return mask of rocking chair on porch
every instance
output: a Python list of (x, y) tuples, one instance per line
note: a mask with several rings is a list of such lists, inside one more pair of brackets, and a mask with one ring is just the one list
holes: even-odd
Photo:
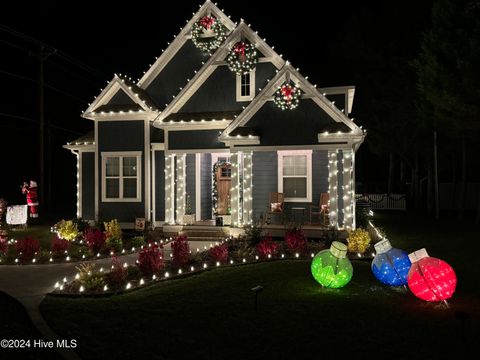
[(272, 215), (280, 215), (282, 224), (284, 223), (284, 194), (282, 193), (275, 192), (271, 192), (269, 198), (269, 203), (267, 207), (266, 215), (266, 219), (265, 220), (267, 224), (269, 224), (271, 220)]
[(327, 193), (321, 193), (320, 198), (319, 205), (311, 205), (309, 206), (310, 218), (310, 222), (312, 225), (312, 220), (313, 216), (318, 216), (319, 220), (322, 225), (328, 225), (329, 221), (329, 209), (328, 205), (329, 199), (329, 194)]

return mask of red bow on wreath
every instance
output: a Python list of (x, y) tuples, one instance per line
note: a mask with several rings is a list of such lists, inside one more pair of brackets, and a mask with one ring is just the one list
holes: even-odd
[(239, 42), (235, 44), (234, 48), (234, 52), (239, 55), (243, 63), (245, 60), (245, 54), (246, 46), (244, 42)]
[(294, 90), (292, 86), (288, 85), (283, 85), (281, 89), (281, 92), (284, 97), (284, 98), (287, 102), (291, 102), (292, 100), (292, 96), (294, 92)]
[(209, 16), (205, 16), (200, 20), (200, 24), (206, 29), (210, 29), (213, 24), (215, 23), (215, 19), (214, 18)]

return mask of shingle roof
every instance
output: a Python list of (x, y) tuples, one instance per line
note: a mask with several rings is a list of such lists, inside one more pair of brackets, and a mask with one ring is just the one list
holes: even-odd
[(75, 140), (72, 141), (67, 144), (71, 145), (84, 145), (93, 144), (95, 140), (94, 136), (94, 132), (93, 130), (83, 135)]

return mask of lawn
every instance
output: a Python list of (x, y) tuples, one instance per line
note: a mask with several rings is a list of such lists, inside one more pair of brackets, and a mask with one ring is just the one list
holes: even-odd
[(50, 230), (52, 226), (44, 225), (29, 225), (25, 229), (21, 228), (14, 228), (9, 231), (9, 238), (13, 238), (17, 240), (22, 238), (29, 237), (39, 240), (42, 249), (50, 249), (51, 242), (54, 235)]
[[(402, 215), (393, 220), (386, 216), (379, 216), (377, 221), (387, 230), (393, 243), (414, 251), (425, 244), (433, 256), (442, 257), (456, 267), (459, 278), (458, 290), (447, 309), (444, 305), (426, 303), (417, 299), (405, 289), (392, 289), (377, 283), (371, 274), (369, 261), (354, 260), (354, 278), (344, 289), (332, 290), (321, 288), (310, 275), (310, 261), (279, 261), (229, 268), (216, 269), (184, 279), (166, 282), (128, 294), (107, 298), (84, 298), (80, 299), (49, 297), (42, 303), (42, 311), (51, 326), (63, 337), (78, 339), (79, 353), (84, 359), (116, 358), (120, 359), (141, 358), (166, 359), (245, 359), (276, 358), (309, 359), (327, 354), (342, 358), (353, 356), (366, 357), (440, 359), (451, 355), (462, 359), (479, 340), (480, 299), (475, 288), (479, 271), (474, 265), (465, 263), (472, 257), (471, 252), (463, 250), (474, 233), (459, 227), (454, 239), (446, 232), (447, 224), (440, 223), (435, 226), (410, 223), (408, 216)], [(261, 284), (265, 290), (259, 295), (259, 310), (254, 310), (254, 296), (250, 288)], [(455, 241), (450, 247), (439, 243)]]

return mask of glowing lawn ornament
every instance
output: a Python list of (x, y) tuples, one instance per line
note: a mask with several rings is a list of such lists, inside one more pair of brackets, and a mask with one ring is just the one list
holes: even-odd
[(423, 300), (433, 302), (444, 301), (452, 296), (456, 288), (457, 278), (453, 269), (449, 264), (442, 260), (429, 256), (426, 249), (421, 249), (409, 255), (412, 265), (408, 274), (408, 286), (414, 295)]
[(322, 286), (330, 288), (339, 288), (344, 286), (351, 280), (353, 273), (353, 268), (349, 259), (346, 258), (347, 250), (347, 246), (342, 243), (334, 241), (331, 246), (330, 249), (321, 251), (313, 258), (311, 265), (311, 272), (316, 281), (319, 282)]
[(374, 276), (381, 282), (387, 285), (394, 286), (401, 286), (407, 284), (407, 277), (411, 264), (408, 254), (403, 250), (397, 249), (392, 247), (389, 241), (385, 239), (374, 245), (376, 251), (376, 255), (372, 262), (371, 267)]

